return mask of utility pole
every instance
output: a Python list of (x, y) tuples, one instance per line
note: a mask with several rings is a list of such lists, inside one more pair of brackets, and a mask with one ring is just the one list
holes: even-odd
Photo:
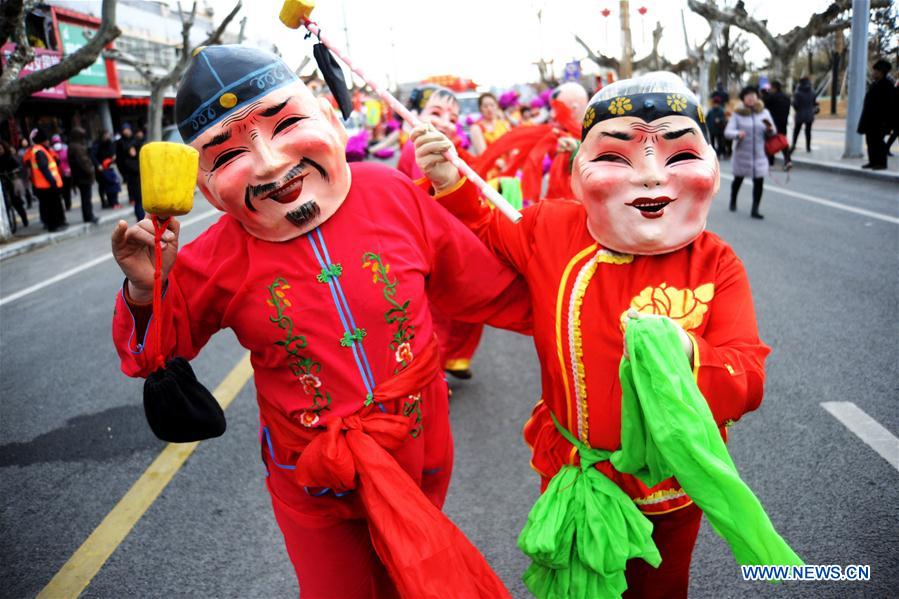
[(861, 113), (866, 81), (867, 71), (868, 26), (870, 7), (870, 0), (852, 0), (851, 39), (849, 53), (849, 61), (847, 69), (849, 78), (848, 89), (848, 105), (845, 132), (844, 158), (856, 158), (863, 157), (862, 150), (862, 136), (855, 131)]
[(834, 50), (832, 54), (832, 69), (831, 92), (831, 115), (836, 115), (838, 100), (840, 89), (840, 64), (842, 55), (844, 48), (843, 32), (839, 30), (834, 32)]
[(619, 79), (623, 79), (632, 77), (632, 46), (631, 33), (629, 19), (629, 0), (620, 0), (620, 17), (623, 39), (623, 54), (620, 63)]

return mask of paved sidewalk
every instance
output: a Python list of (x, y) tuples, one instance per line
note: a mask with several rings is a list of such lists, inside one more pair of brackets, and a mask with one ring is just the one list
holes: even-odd
[[(888, 157), (888, 168), (884, 171), (872, 171), (860, 167), (867, 162), (867, 150), (862, 138), (862, 158), (843, 158), (845, 139), (846, 120), (842, 118), (817, 118), (812, 127), (812, 135), (811, 152), (806, 152), (804, 128), (797, 139), (796, 150), (791, 157), (795, 168), (824, 170), (841, 174), (893, 181), (899, 182), (899, 141), (893, 144), (894, 157)], [(788, 137), (792, 143), (793, 127), (792, 122), (788, 129)], [(778, 154), (776, 164), (783, 166), (782, 155)]]
[(52, 233), (46, 232), (42, 227), (36, 209), (36, 202), (33, 206), (32, 210), (28, 210), (29, 227), (21, 227), (21, 222), (17, 231), (10, 240), (0, 243), (0, 262), (35, 249), (87, 234), (100, 225), (124, 219), (130, 223), (134, 221), (134, 207), (126, 203), (122, 208), (114, 210), (101, 210), (96, 205), (94, 213), (99, 220), (97, 224), (85, 223), (81, 222), (80, 202), (74, 199), (72, 207), (66, 214), (69, 224), (67, 229)]

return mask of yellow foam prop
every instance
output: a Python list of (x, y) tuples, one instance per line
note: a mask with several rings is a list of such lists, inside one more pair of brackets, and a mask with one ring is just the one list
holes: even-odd
[(142, 192), (142, 202), (144, 210), (148, 213), (163, 217), (183, 215), (191, 211), (198, 172), (199, 154), (197, 150), (184, 144), (168, 142), (150, 142), (143, 146), (139, 155)]
[(280, 20), (288, 27), (295, 29), (301, 26), (304, 20), (308, 20), (315, 6), (314, 0), (285, 0), (279, 15)]

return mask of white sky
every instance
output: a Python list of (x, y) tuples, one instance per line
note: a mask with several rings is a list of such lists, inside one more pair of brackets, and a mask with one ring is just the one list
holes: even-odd
[[(542, 55), (545, 60), (553, 60), (557, 75), (568, 61), (586, 58), (586, 52), (574, 40), (574, 33), (608, 55), (620, 55), (619, 1), (615, 0), (456, 0), (449, 2), (434, 0), (319, 0), (312, 17), (332, 41), (345, 48), (344, 22), (348, 31), (350, 58), (380, 83), (413, 82), (432, 75), (451, 74), (475, 80), (480, 85), (502, 87), (536, 80), (539, 74), (533, 63)], [(672, 63), (686, 56), (680, 11), (684, 9), (688, 34), (692, 42), (699, 43), (709, 34), (707, 22), (687, 9), (686, 0), (630, 1), (632, 38), (637, 58), (644, 56), (651, 47), (651, 33), (657, 20), (666, 28), (659, 49)], [(282, 0), (244, 0), (243, 14), (248, 15), (247, 38), (276, 43), (289, 64), (297, 67), (305, 54), (311, 55), (312, 40), (303, 40), (305, 29), (289, 30), (277, 20)], [(826, 9), (831, 0), (745, 0), (746, 9), (756, 18), (767, 19), (771, 32), (777, 35), (806, 22), (811, 14)], [(751, 43), (750, 60), (759, 66), (768, 55), (756, 37), (744, 33)], [(208, 0), (219, 19), (226, 14), (237, 0)], [(591, 60), (580, 63), (586, 72), (594, 72)], [(539, 28), (536, 12), (543, 8), (543, 26)], [(636, 10), (644, 5), (649, 11), (642, 19)], [(606, 7), (613, 13), (606, 19), (599, 12)]]

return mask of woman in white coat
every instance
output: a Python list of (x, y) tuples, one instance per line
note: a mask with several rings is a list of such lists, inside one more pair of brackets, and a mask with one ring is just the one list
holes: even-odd
[(737, 195), (744, 178), (751, 177), (753, 181), (753, 198), (751, 216), (758, 219), (764, 218), (759, 209), (763, 188), (764, 177), (768, 174), (769, 165), (765, 151), (765, 139), (767, 134), (774, 132), (773, 118), (758, 96), (758, 89), (754, 86), (746, 86), (740, 93), (741, 104), (734, 112), (725, 129), (724, 135), (728, 139), (735, 141), (732, 159), (732, 165), (734, 177), (731, 188), (730, 211), (737, 211)]

